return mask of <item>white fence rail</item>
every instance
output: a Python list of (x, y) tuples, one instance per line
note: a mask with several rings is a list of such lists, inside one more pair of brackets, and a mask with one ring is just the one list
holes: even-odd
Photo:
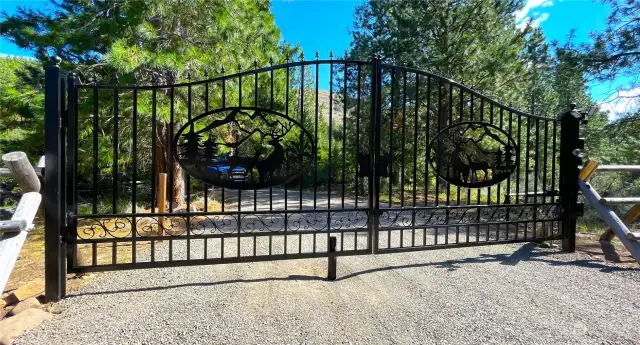
[(0, 169), (0, 177), (11, 177), (15, 179), (24, 192), (10, 221), (0, 221), (0, 291), (4, 291), (6, 285), (15, 263), (29, 231), (33, 228), (33, 221), (41, 202), (39, 173), (44, 169), (44, 156), (40, 159), (38, 165), (34, 168), (29, 162), (25, 153), (21, 152), (11, 152), (2, 156), (6, 168)]

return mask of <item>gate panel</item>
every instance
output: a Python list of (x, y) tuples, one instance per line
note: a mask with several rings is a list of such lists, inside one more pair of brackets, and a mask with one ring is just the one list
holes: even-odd
[[(77, 200), (77, 212), (72, 212), (73, 227), (67, 241), (74, 248), (69, 270), (74, 272), (182, 265), (272, 260), (364, 254), (371, 252), (370, 206), (373, 156), (370, 151), (372, 67), (370, 62), (335, 60), (302, 61), (236, 73), (211, 79), (193, 75), (138, 75), (126, 85), (110, 78), (77, 85), (77, 155), (72, 157), (76, 172), (74, 188), (70, 191)], [(336, 254), (329, 254), (329, 239), (337, 236)]]
[(558, 141), (558, 125), (555, 119), (533, 116), (496, 102), (475, 91), (440, 76), (412, 69), (387, 65), (383, 65), (381, 71), (380, 94), (381, 129), (379, 135), (381, 149), (376, 162), (383, 167), (379, 170), (379, 212), (377, 250), (382, 252), (510, 242), (557, 239), (561, 237), (559, 223), (560, 219), (557, 186), (559, 172), (556, 148)]

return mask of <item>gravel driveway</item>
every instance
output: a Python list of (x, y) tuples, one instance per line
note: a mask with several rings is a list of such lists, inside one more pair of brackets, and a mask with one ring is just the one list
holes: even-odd
[(326, 274), (326, 258), (272, 262), (138, 270), (103, 273), (94, 278), (81, 290), (73, 293), (61, 303), (63, 313), (18, 339), (17, 344), (249, 344), (346, 343), (369, 344), (381, 343), (450, 344), (637, 344), (640, 339), (638, 328), (640, 324), (640, 270), (613, 267), (583, 254), (566, 254), (554, 249), (540, 249), (530, 244), (520, 245), (502, 245), (422, 252), (338, 258), (338, 281), (330, 282), (322, 279)]

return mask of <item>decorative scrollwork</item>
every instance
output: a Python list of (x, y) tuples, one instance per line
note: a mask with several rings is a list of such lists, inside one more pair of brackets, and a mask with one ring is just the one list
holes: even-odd
[(254, 214), (244, 215), (241, 219), (241, 230), (246, 233), (257, 232), (278, 232), (283, 230), (285, 225), (284, 218), (283, 214), (278, 213), (276, 214)]
[(491, 124), (483, 122), (461, 122), (447, 127), (438, 133), (432, 140), (430, 144), (430, 162), (439, 177), (454, 185), (473, 188), (490, 186), (506, 179), (514, 170), (518, 163), (518, 147), (516, 143), (507, 132)]
[(366, 228), (368, 224), (368, 217), (366, 211), (340, 211), (338, 212), (331, 212), (330, 218), (331, 229), (349, 229)]
[(308, 212), (304, 213), (295, 213), (289, 214), (288, 219), (288, 230), (294, 231), (303, 230), (310, 230), (321, 231), (326, 229), (328, 225), (327, 212)]
[(109, 237), (114, 238), (125, 238), (131, 236), (131, 219), (124, 217), (117, 217), (113, 218), (92, 218), (79, 220), (77, 226), (77, 236), (82, 239), (105, 238)]

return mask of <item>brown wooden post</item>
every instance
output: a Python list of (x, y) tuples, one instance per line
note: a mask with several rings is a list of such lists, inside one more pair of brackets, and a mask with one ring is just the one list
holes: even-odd
[[(159, 213), (166, 213), (166, 205), (167, 177), (167, 173), (160, 173), (158, 181), (157, 204)], [(159, 224), (158, 235), (160, 236), (164, 236), (163, 228), (164, 230), (164, 217), (160, 216), (158, 219), (158, 226)]]

